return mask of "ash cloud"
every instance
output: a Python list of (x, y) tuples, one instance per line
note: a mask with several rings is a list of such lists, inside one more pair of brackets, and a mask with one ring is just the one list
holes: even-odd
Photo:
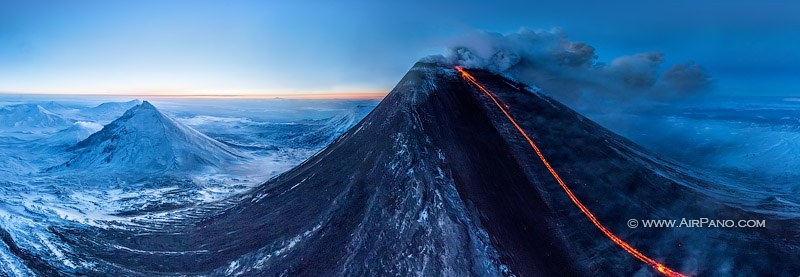
[(676, 64), (665, 70), (665, 58), (661, 52), (648, 52), (614, 58), (607, 63), (599, 62), (594, 47), (586, 43), (571, 41), (561, 30), (539, 31), (524, 29), (514, 33), (504, 34), (488, 32), (475, 32), (448, 42), (446, 54), (428, 58), (453, 65), (458, 65), (469, 68), (489, 70), (540, 88), (553, 96), (577, 105), (585, 105), (590, 102), (629, 102), (633, 100), (647, 100), (664, 101), (703, 93), (711, 88), (711, 79), (701, 66), (693, 62)]

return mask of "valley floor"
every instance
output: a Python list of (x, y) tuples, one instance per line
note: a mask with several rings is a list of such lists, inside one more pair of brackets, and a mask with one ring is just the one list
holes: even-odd
[[(20, 255), (47, 257), (55, 264), (62, 264), (66, 269), (79, 267), (88, 268), (92, 266), (71, 258), (71, 248), (47, 230), (53, 224), (76, 224), (102, 227), (123, 224), (134, 224), (138, 221), (155, 221), (169, 218), (171, 214), (194, 207), (201, 207), (247, 190), (295, 166), (321, 149), (366, 115), (378, 101), (326, 101), (264, 100), (257, 106), (233, 101), (220, 104), (201, 102), (182, 105), (167, 101), (156, 103), (170, 108), (169, 112), (179, 121), (244, 154), (240, 161), (217, 168), (205, 168), (191, 172), (152, 172), (142, 175), (121, 171), (104, 172), (95, 168), (59, 169), (74, 155), (69, 148), (121, 115), (127, 109), (141, 102), (110, 102), (94, 106), (91, 100), (77, 100), (65, 101), (58, 113), (51, 112), (60, 119), (54, 124), (47, 118), (37, 121), (35, 116), (15, 114), (16, 118), (32, 126), (21, 128), (22, 123), (0, 128), (0, 229), (0, 272), (20, 276), (33, 274), (20, 259)], [(44, 102), (28, 99), (16, 100), (8, 105), (58, 105), (54, 102)], [(270, 113), (262, 110), (263, 105), (277, 110)]]

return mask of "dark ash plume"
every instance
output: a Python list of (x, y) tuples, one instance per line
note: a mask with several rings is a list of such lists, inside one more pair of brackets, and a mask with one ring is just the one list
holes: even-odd
[(503, 34), (488, 32), (474, 32), (462, 37), (449, 41), (445, 55), (432, 56), (427, 59), (470, 68), (486, 69), (540, 88), (558, 98), (579, 106), (585, 105), (589, 102), (619, 102), (635, 100), (666, 100), (698, 94), (707, 91), (711, 86), (711, 79), (701, 66), (692, 62), (674, 65), (669, 69), (663, 72), (664, 56), (661, 52), (649, 52), (614, 58), (608, 63), (600, 63), (593, 47), (585, 43), (572, 41), (561, 30), (541, 31), (522, 29), (516, 33)]

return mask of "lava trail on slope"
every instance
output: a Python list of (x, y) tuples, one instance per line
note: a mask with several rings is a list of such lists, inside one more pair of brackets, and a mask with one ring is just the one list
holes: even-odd
[[(797, 219), (755, 214), (714, 200), (702, 190), (711, 185), (678, 165), (652, 156), (648, 152), (596, 124), (554, 100), (524, 85), (485, 71), (469, 71), (480, 83), (495, 94), (520, 125), (517, 130), (487, 95), (481, 93), (455, 69), (435, 64), (418, 63), (365, 119), (309, 160), (247, 193), (214, 206), (179, 212), (166, 219), (102, 229), (83, 226), (61, 226), (51, 229), (74, 248), (74, 258), (94, 266), (74, 269), (67, 274), (119, 273), (128, 275), (179, 274), (226, 275), (427, 275), (532, 276), (629, 275), (657, 271), (619, 248), (576, 206), (520, 133), (522, 129), (531, 136), (554, 169), (568, 183), (573, 194), (614, 234), (654, 260), (681, 273), (696, 275), (773, 273), (787, 275), (800, 273), (800, 238)], [(628, 219), (706, 218), (767, 219), (767, 228), (627, 228)]]
[(596, 219), (596, 216), (578, 199), (556, 171), (552, 167), (542, 153), (539, 147), (533, 141), (527, 133), (508, 112), (506, 107), (497, 98), (493, 93), (482, 85), (470, 74), (462, 67), (458, 66), (454, 68), (460, 72), (463, 77), (477, 87), (481, 92), (485, 93), (520, 133), (525, 139), (554, 178), (564, 190), (573, 202), (590, 220), (594, 225), (610, 239), (624, 250), (636, 258), (654, 268), (659, 272), (668, 276), (680, 277), (685, 275), (681, 274), (646, 256), (610, 231)]

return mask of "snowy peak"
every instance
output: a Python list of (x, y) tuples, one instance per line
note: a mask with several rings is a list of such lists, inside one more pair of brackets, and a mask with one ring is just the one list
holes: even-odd
[(90, 109), (90, 112), (100, 113), (121, 112), (125, 111), (131, 108), (139, 105), (143, 103), (141, 100), (136, 99), (126, 102), (109, 102), (103, 103), (95, 107)]
[(103, 103), (94, 108), (115, 108), (122, 107), (128, 109), (134, 106), (140, 105), (144, 102), (138, 99), (135, 99), (130, 101), (124, 102), (109, 102)]
[(54, 101), (46, 101), (48, 102), (39, 103), (40, 106), (51, 112), (63, 115), (66, 113), (68, 113), (73, 109)]
[(160, 114), (163, 116), (159, 110), (149, 102), (147, 101), (143, 101), (140, 105), (136, 106), (136, 112), (156, 113)]
[(13, 105), (0, 108), (0, 126), (14, 128), (36, 128), (57, 127), (61, 127), (70, 125), (70, 121), (53, 112), (50, 111), (40, 105), (34, 104), (21, 104), (17, 105)]
[(81, 115), (83, 118), (102, 121), (108, 122), (115, 119), (131, 108), (142, 104), (142, 100), (135, 99), (130, 101), (124, 102), (109, 102), (103, 103), (91, 108), (81, 110)]
[(240, 156), (231, 148), (179, 122), (160, 111), (148, 101), (142, 103), (128, 110), (119, 118), (107, 125), (100, 131), (83, 140), (70, 150), (77, 155), (64, 165), (69, 168), (84, 169), (91, 169), (99, 167), (113, 169), (117, 168), (129, 171), (133, 168), (146, 172), (175, 170), (180, 171), (194, 171), (209, 167), (214, 168), (237, 160)]
[[(137, 120), (154, 120), (159, 122), (163, 122), (166, 116), (162, 113), (150, 103), (147, 101), (145, 101), (140, 104), (133, 107), (126, 111), (120, 119), (128, 119), (136, 117)], [(126, 123), (129, 120), (125, 120)], [(156, 123), (155, 121), (150, 123)], [(146, 121), (142, 123), (147, 123)]]
[(148, 101), (143, 101), (141, 105), (142, 108), (153, 109), (155, 110), (156, 108)]

